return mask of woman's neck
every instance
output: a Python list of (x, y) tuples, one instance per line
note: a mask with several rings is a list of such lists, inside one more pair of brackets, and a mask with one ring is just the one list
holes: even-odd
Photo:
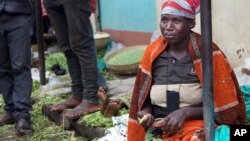
[(189, 40), (189, 36), (188, 36), (180, 42), (176, 44), (169, 44), (169, 48), (168, 49), (170, 54), (174, 57), (179, 60), (183, 58), (187, 55), (188, 51)]

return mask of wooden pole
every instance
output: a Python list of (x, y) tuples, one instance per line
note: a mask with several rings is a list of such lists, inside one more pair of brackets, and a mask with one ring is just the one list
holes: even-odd
[(100, 0), (97, 0), (96, 5), (97, 6), (96, 9), (95, 16), (96, 30), (97, 32), (101, 32), (102, 31), (101, 24), (100, 15), (101, 17), (100, 4)]
[(203, 80), (203, 104), (204, 110), (203, 110), (205, 126), (204, 133), (205, 131), (205, 140), (208, 141), (214, 141), (214, 133), (215, 135), (214, 126), (214, 111), (213, 90), (213, 77), (212, 54), (212, 29), (211, 8), (211, 0), (201, 0), (201, 24), (202, 44), (202, 48), (203, 48), (202, 52), (202, 56)]
[(43, 22), (42, 17), (41, 2), (40, 0), (36, 0), (35, 2), (36, 8), (36, 29), (38, 49), (39, 57), (39, 69), (40, 79), (40, 83), (41, 85), (45, 85), (46, 84), (45, 71), (45, 64), (44, 53), (43, 36)]
[(201, 0), (201, 25), (202, 45), (202, 59), (203, 79), (203, 106), (204, 110), (203, 110), (205, 126), (204, 130), (205, 134), (205, 140), (208, 141), (214, 141), (214, 133), (215, 135), (214, 126), (214, 110), (213, 89), (213, 68), (212, 63), (213, 65), (212, 54), (212, 29), (211, 8), (211, 0)]

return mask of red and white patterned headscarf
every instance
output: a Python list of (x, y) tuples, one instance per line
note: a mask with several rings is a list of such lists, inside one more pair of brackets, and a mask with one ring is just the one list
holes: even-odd
[(180, 16), (189, 18), (194, 19), (195, 19), (195, 15), (199, 12), (200, 8), (200, 0), (167, 0), (162, 6), (162, 10), (161, 14), (168, 14)]

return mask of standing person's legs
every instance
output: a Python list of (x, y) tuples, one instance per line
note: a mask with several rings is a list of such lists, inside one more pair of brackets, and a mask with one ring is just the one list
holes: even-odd
[(11, 69), (10, 59), (9, 50), (6, 39), (5, 34), (5, 21), (6, 15), (2, 14), (0, 14), (0, 51), (0, 83), (0, 88), (5, 104), (4, 109), (6, 113), (6, 114), (0, 117), (0, 126), (10, 123), (14, 123), (14, 119), (15, 120), (13, 115), (14, 111), (13, 98), (13, 77)]
[(6, 37), (8, 44), (11, 63), (12, 72), (13, 78), (13, 88), (12, 95), (14, 106), (14, 112), (13, 114), (16, 120), (16, 133), (19, 135), (26, 135), (32, 133), (30, 118), (30, 114), (29, 112), (32, 108), (30, 101), (31, 94), (32, 88), (32, 81), (30, 69), (30, 65), (31, 55), (30, 51), (31, 45), (30, 37), (31, 23), (31, 15), (10, 15), (6, 21)]
[(97, 93), (98, 88), (97, 77), (97, 62), (96, 49), (95, 47), (93, 33), (89, 17), (90, 15), (90, 8), (89, 1), (84, 0), (74, 1), (69, 0), (65, 0), (64, 7), (68, 22), (69, 29), (69, 33), (70, 45), (72, 50), (77, 56), (79, 60), (81, 68), (82, 76), (82, 81), (84, 89), (83, 94), (83, 99), (82, 103), (75, 108), (70, 112), (67, 113), (66, 116), (72, 118), (76, 118), (88, 113), (93, 112), (99, 110), (99, 107)]
[(67, 60), (67, 62), (69, 73), (71, 78), (72, 84), (71, 89), (72, 87), (72, 97), (71, 97), (64, 102), (52, 106), (51, 109), (53, 111), (61, 112), (66, 108), (73, 108), (80, 104), (81, 100), (82, 100), (83, 86), (81, 78), (81, 70), (78, 58), (77, 57), (72, 51), (70, 48), (68, 31), (68, 26), (66, 17), (65, 12), (63, 6), (63, 1), (56, 1), (58, 0), (53, 1), (49, 0), (44, 0), (44, 4), (47, 10), (50, 21), (56, 33), (57, 43), (60, 48), (64, 53)]

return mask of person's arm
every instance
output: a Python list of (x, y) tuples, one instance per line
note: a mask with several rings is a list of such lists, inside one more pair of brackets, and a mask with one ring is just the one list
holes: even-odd
[(161, 125), (162, 129), (170, 135), (176, 133), (181, 127), (186, 120), (195, 119), (203, 119), (203, 108), (202, 106), (198, 107), (193, 107), (189, 106), (191, 107), (185, 107), (177, 110), (171, 113), (165, 117), (162, 121)]
[(147, 98), (143, 106), (141, 111), (146, 112), (144, 113), (152, 114), (152, 105), (150, 99), (151, 98)]
[(203, 119), (203, 108), (202, 106), (200, 107), (186, 107), (179, 109), (183, 111), (184, 115), (186, 120), (193, 119)]
[(152, 107), (151, 102), (149, 97), (148, 97), (145, 102), (142, 108), (142, 110), (138, 111), (137, 116), (139, 124), (140, 124), (145, 127), (148, 127), (152, 125), (154, 121), (154, 118), (152, 114)]

